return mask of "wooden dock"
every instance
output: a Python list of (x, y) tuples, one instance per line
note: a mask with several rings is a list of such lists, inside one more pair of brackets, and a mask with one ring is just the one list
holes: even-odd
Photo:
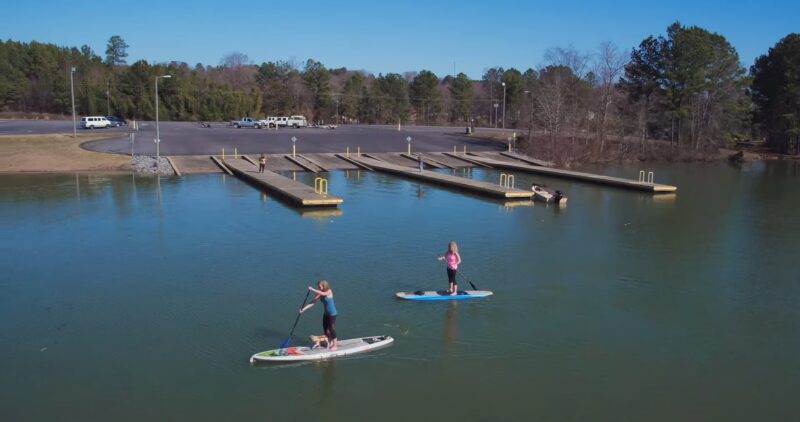
[(233, 158), (234, 159), (226, 159), (222, 162), (234, 175), (246, 181), (259, 186), (266, 190), (282, 197), (289, 201), (296, 206), (307, 207), (334, 207), (343, 202), (343, 199), (330, 195), (317, 193), (314, 188), (303, 183), (298, 182), (270, 171), (266, 170), (262, 173), (258, 173), (258, 168), (245, 160)]
[(470, 159), (492, 167), (518, 171), (523, 172), (564, 178), (605, 185), (656, 193), (676, 192), (678, 187), (653, 183), (643, 182), (637, 180), (573, 171), (528, 164), (521, 162), (515, 162), (504, 160), (499, 160), (473, 155)]
[(385, 172), (427, 182), (496, 198), (504, 199), (515, 198), (531, 198), (532, 194), (531, 190), (524, 190), (512, 188), (506, 188), (499, 185), (441, 173), (425, 170), (421, 171), (411, 168), (393, 164), (373, 158), (363, 156), (350, 158), (377, 171)]

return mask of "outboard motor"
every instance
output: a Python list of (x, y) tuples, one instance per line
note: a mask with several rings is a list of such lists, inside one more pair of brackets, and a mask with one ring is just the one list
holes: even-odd
[(556, 204), (560, 203), (561, 199), (565, 196), (563, 194), (560, 190), (556, 190), (555, 193), (554, 199), (554, 203)]

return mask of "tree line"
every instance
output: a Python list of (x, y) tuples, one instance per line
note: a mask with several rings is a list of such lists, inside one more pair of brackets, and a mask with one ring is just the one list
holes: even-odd
[(216, 66), (175, 62), (167, 63), (127, 62), (127, 44), (119, 35), (110, 38), (103, 58), (86, 45), (79, 48), (32, 42), (0, 41), (0, 112), (71, 114), (70, 69), (74, 67), (75, 102), (79, 115), (113, 114), (128, 118), (151, 119), (155, 116), (153, 86), (156, 76), (170, 74), (172, 79), (159, 81), (160, 115), (165, 120), (225, 121), (236, 117), (303, 114), (315, 121), (372, 124), (442, 124), (518, 128), (518, 143), (535, 153), (564, 161), (668, 151), (703, 152), (737, 141), (764, 139), (777, 152), (798, 154), (800, 137), (800, 34), (789, 34), (746, 70), (735, 49), (723, 36), (696, 26), (685, 26), (675, 22), (661, 35), (648, 37), (629, 52), (608, 42), (601, 43), (595, 51), (582, 52), (572, 48), (550, 48), (537, 69), (487, 68), (480, 80), (472, 80), (463, 73), (441, 77), (430, 71), (378, 74), (343, 68), (328, 68), (318, 61), (278, 61), (255, 64), (243, 53), (229, 53)]

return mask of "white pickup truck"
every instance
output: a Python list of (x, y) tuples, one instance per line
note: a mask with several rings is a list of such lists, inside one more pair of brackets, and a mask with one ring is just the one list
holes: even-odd
[(257, 129), (261, 129), (262, 125), (260, 121), (254, 119), (249, 117), (245, 117), (239, 120), (234, 120), (230, 122), (230, 126), (237, 128), (246, 127), (252, 127)]
[(308, 126), (307, 121), (305, 117), (301, 115), (294, 115), (289, 117), (289, 118), (286, 122), (286, 126), (295, 128), (306, 127)]

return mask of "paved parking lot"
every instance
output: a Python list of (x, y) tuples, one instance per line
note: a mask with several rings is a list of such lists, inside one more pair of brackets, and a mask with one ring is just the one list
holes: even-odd
[[(396, 126), (340, 125), (336, 130), (319, 128), (283, 129), (235, 129), (218, 122), (209, 128), (203, 128), (193, 122), (160, 122), (161, 153), (165, 155), (202, 155), (219, 154), (223, 147), (230, 154), (236, 147), (239, 152), (249, 154), (275, 154), (291, 152), (292, 137), (296, 137), (297, 153), (325, 153), (344, 152), (348, 146), (354, 153), (359, 146), (363, 152), (405, 152), (407, 145), (406, 137), (412, 137), (412, 151), (451, 151), (455, 145), (461, 151), (466, 144), (468, 150), (490, 150), (503, 149), (503, 144), (469, 137), (464, 134), (465, 129), (460, 127), (440, 127), (406, 126), (399, 131)], [(0, 135), (17, 134), (71, 133), (72, 121), (0, 120)], [(105, 129), (94, 129), (93, 133), (108, 132), (110, 138), (84, 143), (81, 147), (93, 151), (130, 154), (131, 148), (129, 133), (134, 132), (128, 127)], [(135, 131), (134, 150), (136, 154), (155, 155), (155, 126), (153, 122), (139, 122), (139, 130)], [(87, 130), (78, 129), (81, 134)]]
[[(469, 150), (488, 150), (502, 148), (498, 143), (467, 137), (456, 128), (408, 127), (398, 131), (396, 127), (382, 126), (341, 126), (335, 130), (311, 128), (270, 130), (264, 129), (233, 129), (220, 124), (205, 129), (194, 123), (180, 122), (160, 123), (161, 153), (165, 155), (198, 155), (219, 154), (222, 148), (231, 153), (235, 147), (242, 153), (252, 154), (265, 153), (289, 153), (292, 147), (291, 137), (296, 137), (297, 153), (344, 152), (348, 146), (352, 152), (359, 146), (363, 152), (386, 152), (406, 150), (408, 136), (412, 137), (412, 150), (417, 151), (450, 151), (455, 146), (460, 149), (466, 144)], [(137, 154), (155, 154), (155, 132), (153, 123), (144, 123), (135, 134), (134, 149)], [(131, 140), (127, 137), (89, 142), (82, 146), (87, 149), (103, 152), (131, 153)]]

